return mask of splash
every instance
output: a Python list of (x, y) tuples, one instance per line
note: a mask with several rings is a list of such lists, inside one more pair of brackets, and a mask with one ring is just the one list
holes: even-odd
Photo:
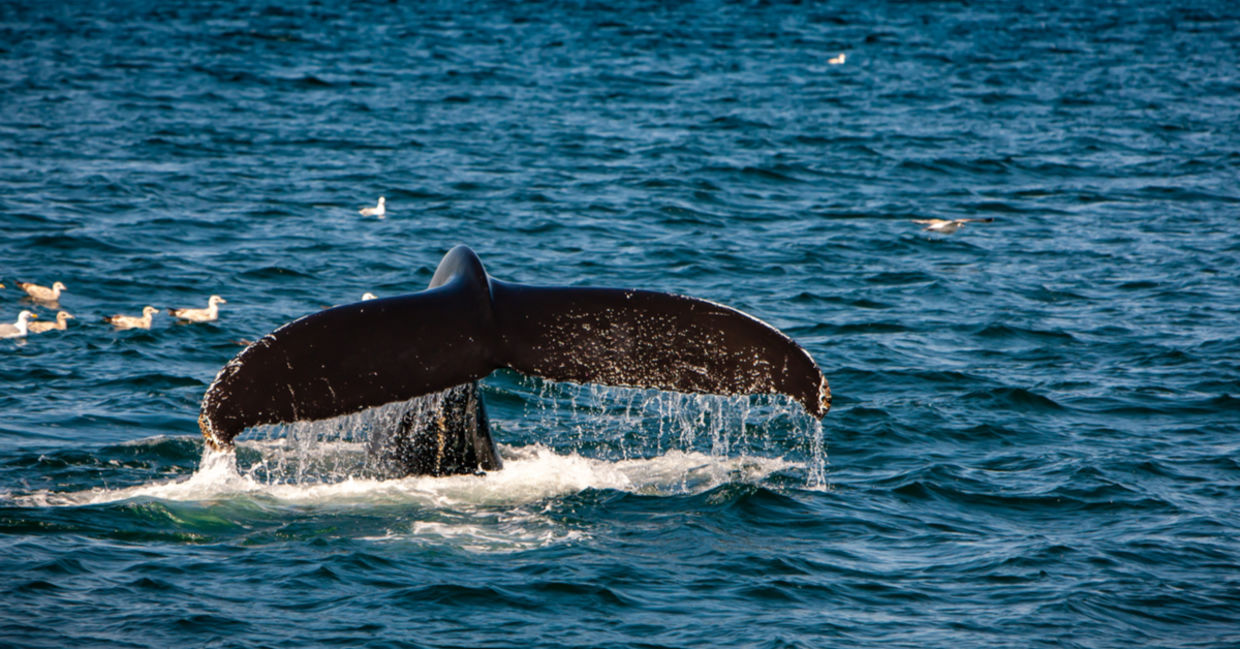
[[(506, 553), (586, 541), (593, 531), (555, 514), (557, 502), (586, 491), (614, 491), (651, 496), (694, 495), (735, 483), (759, 484), (801, 476), (811, 489), (821, 478), (810, 455), (788, 460), (787, 454), (753, 453), (752, 449), (774, 448), (794, 434), (786, 428), (753, 424), (771, 414), (740, 408), (724, 399), (587, 390), (557, 393), (510, 427), (517, 437), (549, 437), (555, 441), (498, 445), (504, 468), (481, 475), (425, 476), (384, 479), (365, 475), (366, 431), (375, 426), (390, 425), (403, 415), (407, 404), (396, 404), (347, 418), (270, 430), (260, 439), (239, 440), (234, 451), (204, 450), (196, 472), (184, 479), (119, 488), (96, 488), (75, 492), (41, 491), (12, 498), (18, 506), (53, 507), (110, 505), (156, 507), (186, 527), (201, 518), (244, 519), (243, 528), (262, 531), (308, 511), (343, 513), (368, 523), (356, 532), (362, 541), (451, 548), (472, 553)], [(564, 425), (554, 404), (560, 399), (576, 400), (571, 425)], [(211, 536), (215, 529), (194, 529), (192, 534)]]
[(97, 504), (137, 498), (198, 502), (239, 497), (260, 498), (284, 504), (408, 504), (431, 508), (517, 506), (592, 489), (608, 489), (653, 495), (694, 493), (730, 482), (760, 482), (775, 473), (800, 479), (808, 490), (826, 486), (826, 451), (821, 423), (781, 397), (738, 398), (546, 382), (531, 379), (516, 384), (525, 404), (522, 416), (495, 422), (513, 443), (499, 446), (504, 469), (481, 475), (384, 479), (368, 471), (366, 441), (372, 429), (396, 425), (411, 408), (427, 418), (434, 412), (439, 394), (323, 421), (264, 427), (229, 452), (204, 451), (198, 470), (185, 480), (114, 489), (98, 488), (83, 492), (42, 492), (20, 497), (26, 504), (41, 506)]
[(190, 477), (177, 481), (153, 483), (121, 488), (110, 488), (100, 487), (78, 492), (39, 491), (28, 495), (15, 497), (13, 501), (24, 506), (69, 506), (92, 505), (146, 498), (174, 501), (209, 501), (214, 499), (261, 491), (262, 485), (249, 478), (238, 473), (233, 451), (213, 451), (208, 447), (204, 447), (204, 452), (198, 468)]
[[(793, 458), (804, 470), (804, 481), (807, 488), (821, 488), (825, 483), (826, 447), (821, 422), (805, 413), (799, 406), (784, 396), (732, 397), (552, 382), (513, 374), (517, 379), (511, 387), (525, 404), (520, 417), (491, 420), (502, 437), (515, 444), (543, 444), (570, 454), (610, 461), (650, 458), (676, 451), (700, 453), (719, 461), (730, 458)], [(254, 440), (237, 452), (241, 472), (263, 483), (312, 484), (381, 477), (368, 463), (365, 444), (373, 430), (395, 427), (408, 411), (420, 419), (434, 416), (443, 397), (442, 392), (326, 420), (260, 427), (245, 436)]]
[[(521, 383), (527, 390), (522, 427), (549, 434), (549, 444), (612, 459), (642, 458), (676, 449), (701, 452), (714, 457), (795, 457), (805, 468), (805, 487), (820, 488), (826, 484), (827, 451), (822, 421), (808, 415), (799, 405), (783, 395), (738, 396), (734, 397), (542, 381), (535, 378), (521, 377)], [(570, 419), (570, 427), (563, 426), (563, 419)]]

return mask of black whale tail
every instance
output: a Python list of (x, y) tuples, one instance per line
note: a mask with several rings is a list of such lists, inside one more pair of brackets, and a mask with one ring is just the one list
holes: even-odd
[(439, 391), (480, 379), (500, 367), (553, 380), (726, 395), (781, 393), (796, 399), (810, 415), (822, 418), (831, 404), (828, 384), (812, 357), (792, 340), (768, 324), (730, 307), (690, 297), (640, 290), (527, 286), (490, 279), (473, 250), (459, 245), (443, 258), (427, 290), (410, 295), (365, 301), (324, 310), (293, 321), (247, 347), (221, 370), (204, 395), (199, 421), (203, 435), (214, 447), (227, 447), (245, 428), (256, 425), (328, 418)]

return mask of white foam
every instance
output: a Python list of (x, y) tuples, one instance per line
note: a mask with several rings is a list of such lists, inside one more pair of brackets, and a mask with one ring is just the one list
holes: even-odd
[[(287, 464), (287, 456), (304, 450), (281, 439), (242, 443), (244, 453), (259, 453), (263, 459), (240, 473), (236, 453), (205, 451), (197, 471), (187, 478), (114, 489), (99, 488), (77, 492), (41, 491), (25, 495), (6, 495), (20, 506), (83, 506), (149, 499), (211, 506), (228, 501), (258, 502), (263, 510), (332, 510), (389, 506), (408, 507), (416, 521), (403, 516), (382, 534), (359, 538), (368, 542), (444, 546), (475, 553), (516, 552), (589, 539), (589, 530), (550, 516), (551, 501), (590, 489), (616, 490), (651, 495), (699, 493), (732, 481), (759, 482), (777, 471), (804, 466), (779, 459), (752, 457), (733, 458), (676, 450), (648, 458), (611, 461), (584, 457), (575, 452), (559, 453), (541, 444), (518, 447), (500, 445), (504, 468), (484, 475), (422, 476), (384, 480), (347, 477), (333, 481), (287, 482), (256, 477), (279, 475), (272, 467), (305, 466), (301, 463)], [(320, 466), (346, 465), (365, 448), (359, 443), (335, 442), (317, 448), (313, 461)]]
[[(698, 493), (733, 480), (759, 481), (775, 472), (801, 465), (774, 458), (732, 458), (675, 450), (651, 458), (610, 461), (583, 457), (575, 452), (560, 454), (540, 444), (521, 447), (500, 446), (505, 468), (482, 475), (418, 476), (386, 480), (352, 477), (333, 482), (290, 483), (255, 479), (256, 470), (245, 474), (238, 472), (235, 453), (206, 451), (197, 471), (187, 479), (113, 489), (99, 488), (78, 492), (39, 492), (13, 498), (21, 504), (35, 506), (72, 506), (101, 504), (140, 498), (153, 498), (166, 501), (207, 502), (236, 497), (259, 497), (290, 505), (352, 505), (407, 504), (440, 509), (469, 509), (523, 505), (593, 489), (607, 489), (646, 494)], [(251, 443), (253, 448), (270, 454), (279, 449), (278, 443)], [(349, 454), (357, 450), (342, 442), (336, 447)]]
[(438, 520), (419, 520), (400, 530), (389, 530), (386, 535), (379, 537), (365, 537), (361, 540), (379, 543), (412, 543), (425, 546), (450, 546), (476, 553), (514, 552), (585, 540), (590, 536), (585, 530), (569, 528), (564, 524), (544, 515), (534, 514), (518, 509), (491, 515), (464, 515)]

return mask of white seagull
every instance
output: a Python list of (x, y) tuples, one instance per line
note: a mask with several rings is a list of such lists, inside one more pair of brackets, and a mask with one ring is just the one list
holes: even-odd
[(914, 219), (913, 223), (923, 224), (926, 226), (924, 230), (931, 231), (942, 234), (950, 234), (954, 233), (964, 224), (970, 222), (994, 222), (994, 217), (989, 218), (967, 218), (947, 220), (948, 219)]
[(159, 312), (154, 306), (145, 306), (141, 317), (137, 316), (132, 316), (119, 314), (104, 318), (104, 322), (111, 324), (118, 330), (124, 330), (136, 328), (146, 329), (150, 329), (153, 315)]
[(190, 308), (183, 308), (177, 309), (169, 308), (168, 312), (179, 320), (192, 323), (212, 321), (217, 319), (218, 315), (218, 304), (227, 303), (223, 298), (217, 295), (211, 295), (208, 301), (208, 307), (200, 309)]
[(386, 213), (385, 201), (385, 197), (381, 196), (378, 200), (376, 207), (365, 207), (359, 210), (359, 213), (363, 216), (375, 216), (380, 219), (384, 218)]
[(29, 333), (43, 333), (53, 330), (65, 330), (67, 326), (67, 320), (75, 317), (65, 311), (58, 311), (55, 322), (36, 322), (28, 324), (28, 329)]
[(32, 318), (37, 318), (37, 315), (32, 312), (27, 310), (22, 310), (19, 314), (17, 321), (13, 324), (0, 324), (0, 338), (12, 338), (23, 337), (27, 335), (28, 327), (28, 320)]
[(845, 53), (841, 53), (836, 56), (828, 59), (828, 64), (833, 65), (840, 65), (845, 63), (846, 59)]

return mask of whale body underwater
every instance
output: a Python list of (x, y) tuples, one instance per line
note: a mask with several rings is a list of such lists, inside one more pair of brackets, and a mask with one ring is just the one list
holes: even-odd
[(364, 301), (323, 310), (288, 323), (248, 346), (222, 368), (203, 396), (199, 426), (210, 448), (231, 449), (235, 438), (250, 426), (326, 419), (421, 396), (390, 429), (372, 431), (367, 444), (370, 465), (384, 477), (465, 474), (502, 468), (476, 382), (500, 367), (551, 380), (722, 395), (782, 393), (796, 400), (812, 417), (823, 418), (830, 406), (829, 384), (811, 355), (781, 331), (739, 310), (698, 298), (645, 290), (521, 285), (491, 278), (472, 249), (462, 245), (451, 249), (440, 262), (426, 290), (408, 295)]

